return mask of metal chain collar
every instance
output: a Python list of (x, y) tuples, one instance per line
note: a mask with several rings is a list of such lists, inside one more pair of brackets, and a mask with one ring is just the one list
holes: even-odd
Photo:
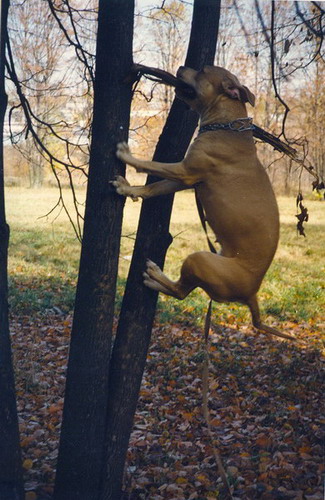
[(254, 130), (255, 126), (252, 122), (252, 118), (249, 117), (245, 118), (240, 118), (228, 123), (215, 123), (202, 126), (199, 130), (198, 134), (209, 131), (224, 130), (229, 130), (233, 131), (242, 132), (250, 130)]

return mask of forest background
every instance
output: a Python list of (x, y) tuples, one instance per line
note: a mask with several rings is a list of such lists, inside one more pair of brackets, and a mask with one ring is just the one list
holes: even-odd
[[(41, 140), (51, 154), (50, 159), (30, 135), (26, 138), (26, 122), (13, 88), (9, 95), (9, 113), (7, 121), (5, 156), (6, 160), (5, 179), (8, 186), (20, 185), (34, 187), (58, 184), (66, 186), (73, 180), (75, 186), (84, 186), (87, 167), (93, 94), (91, 79), (93, 75), (96, 34), (96, 1), (90, 1), (78, 12), (79, 2), (71, 8), (75, 15), (74, 24), (65, 29), (75, 31), (76, 41), (70, 45), (49, 9), (48, 3), (40, 0), (31, 0), (27, 2), (12, 2), (9, 20), (9, 30), (17, 74), (34, 114), (35, 127)], [(296, 14), (294, 2), (278, 2), (274, 24), (276, 61), (273, 78), (276, 82), (278, 94), (290, 109), (286, 122), (286, 136), (300, 147), (314, 169), (324, 175), (324, 84), (324, 65), (318, 39)], [(225, 67), (237, 75), (257, 97), (257, 106), (249, 111), (256, 124), (277, 135), (281, 132), (283, 119), (286, 109), (276, 96), (273, 87), (268, 28), (264, 23), (270, 23), (270, 2), (239, 1), (227, 0), (222, 2), (217, 52), (215, 64)], [(149, 1), (139, 0), (137, 4), (134, 58), (135, 62), (161, 68), (174, 74), (183, 61), (189, 34), (191, 2), (174, 1), (162, 3), (163, 8), (155, 9)], [(130, 143), (135, 154), (146, 158), (151, 156), (171, 104), (175, 92), (169, 87), (150, 84), (144, 81), (139, 84), (133, 103)], [(268, 171), (277, 194), (295, 194), (300, 186), (309, 189), (311, 177), (287, 157), (276, 153), (270, 155), (268, 146), (261, 143), (258, 154)], [(316, 22), (317, 14), (312, 2), (299, 2), (311, 16), (311, 23)], [(74, 57), (77, 43), (83, 47), (79, 58)], [(85, 63), (90, 73), (85, 73)]]

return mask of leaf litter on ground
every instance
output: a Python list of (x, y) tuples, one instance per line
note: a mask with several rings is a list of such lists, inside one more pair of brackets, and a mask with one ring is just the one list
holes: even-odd
[[(314, 325), (288, 323), (277, 326), (298, 338), (299, 342), (289, 342), (257, 334), (249, 327), (225, 324), (213, 325), (210, 330), (209, 405), (210, 418), (214, 439), (212, 444), (202, 413), (202, 369), (204, 357), (203, 334), (198, 327), (181, 324), (160, 325), (154, 328), (128, 451), (124, 483), (124, 498), (132, 500), (191, 499), (205, 500), (227, 498), (224, 486), (217, 473), (213, 447), (219, 451), (234, 499), (294, 499), (319, 500), (323, 499), (324, 453), (324, 360), (320, 332)], [(71, 316), (53, 315), (31, 317), (25, 316), (13, 317), (11, 323), (25, 485), (28, 500), (48, 500), (52, 496), (62, 413)]]

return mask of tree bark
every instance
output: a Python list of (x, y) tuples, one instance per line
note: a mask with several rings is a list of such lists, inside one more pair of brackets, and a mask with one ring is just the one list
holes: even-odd
[(4, 186), (3, 132), (5, 115), (7, 104), (7, 96), (5, 90), (5, 42), (7, 31), (7, 20), (9, 5), (9, 0), (2, 0), (0, 15), (1, 22), (0, 29), (0, 433), (1, 437), (0, 456), (0, 499), (5, 500), (22, 500), (24, 496), (22, 477), (21, 459), (15, 389), (8, 316), (8, 289), (7, 270), (9, 235), (9, 227), (6, 222), (5, 209)]
[(130, 0), (99, 0), (99, 9), (96, 59), (96, 72), (94, 88), (94, 112), (88, 186), (83, 238), (67, 377), (65, 401), (55, 488), (55, 499), (60, 500), (82, 499), (87, 500), (98, 499), (100, 476), (102, 468), (104, 435), (107, 399), (109, 362), (111, 351), (111, 343), (122, 218), (124, 200), (115, 194), (108, 181), (118, 175), (124, 175), (125, 169), (115, 156), (116, 142), (127, 140), (132, 92), (131, 83), (123, 83), (132, 63), (132, 53), (134, 2)]
[[(169, 195), (144, 201), (142, 207), (134, 252), (123, 300), (116, 339), (114, 345), (110, 366), (108, 407), (106, 424), (107, 428), (105, 448), (106, 455), (101, 500), (116, 499), (120, 498), (124, 465), (130, 435), (149, 344), (157, 299), (157, 293), (144, 287), (142, 275), (147, 257), (162, 267), (168, 247), (172, 240), (169, 230), (169, 226), (173, 197)], [(187, 56), (185, 64), (195, 69), (199, 69), (206, 64), (213, 64), (217, 37), (220, 11), (220, 0), (195, 0), (194, 5), (191, 33)], [(185, 104), (176, 99), (173, 104), (154, 156), (154, 160), (166, 162), (176, 162), (181, 160), (185, 154), (197, 124), (198, 116), (187, 108)], [(154, 177), (150, 177), (149, 182), (157, 181)]]

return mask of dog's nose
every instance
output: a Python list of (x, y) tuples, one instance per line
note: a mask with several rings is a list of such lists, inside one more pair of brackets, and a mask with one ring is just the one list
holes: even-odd
[(185, 66), (180, 66), (177, 71), (177, 72), (176, 76), (179, 77), (180, 77), (182, 73), (186, 68)]

